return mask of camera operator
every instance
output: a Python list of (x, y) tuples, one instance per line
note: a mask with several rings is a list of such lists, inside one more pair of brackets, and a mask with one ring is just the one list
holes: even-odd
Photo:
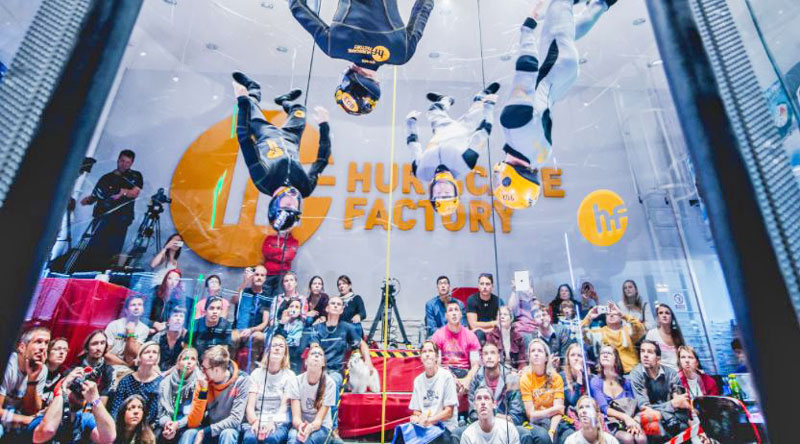
[(92, 194), (81, 199), (80, 204), (85, 205), (95, 204), (92, 223), (96, 225), (94, 233), (75, 270), (101, 270), (106, 268), (114, 257), (122, 251), (128, 227), (134, 221), (134, 203), (143, 186), (143, 177), (141, 173), (131, 169), (135, 156), (134, 152), (126, 149), (120, 152), (117, 161), (117, 168), (113, 171), (102, 176), (93, 189)]

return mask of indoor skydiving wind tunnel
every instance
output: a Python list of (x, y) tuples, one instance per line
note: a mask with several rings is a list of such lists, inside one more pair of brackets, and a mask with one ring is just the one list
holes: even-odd
[(22, 295), (1, 312), (7, 358), (0, 393), (0, 442), (113, 443), (257, 443), (406, 442), (410, 444), (616, 443), (792, 443), (782, 412), (799, 389), (784, 383), (785, 345), (798, 339), (798, 244), (800, 36), (792, 24), (800, 10), (793, 1), (699, 0), (262, 0), (7, 0), (0, 5), (0, 150), (3, 160), (1, 219), (9, 294)]

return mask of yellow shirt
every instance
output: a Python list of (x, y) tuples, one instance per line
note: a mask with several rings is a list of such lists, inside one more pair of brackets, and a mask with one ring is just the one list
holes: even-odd
[(552, 407), (555, 399), (564, 399), (564, 387), (562, 378), (558, 373), (554, 373), (551, 377), (551, 382), (549, 388), (544, 388), (548, 379), (546, 375), (538, 376), (532, 371), (528, 371), (522, 374), (520, 381), (520, 389), (523, 402), (529, 401), (533, 402), (536, 410), (544, 409)]
[[(613, 330), (607, 326), (597, 329), (593, 329), (591, 333), (598, 333), (602, 338), (602, 344), (614, 347), (619, 353), (623, 368), (625, 374), (629, 373), (639, 362), (639, 358), (636, 343), (646, 334), (644, 325), (637, 319), (631, 316), (623, 315), (623, 320), (627, 321), (628, 325), (623, 324), (622, 328), (618, 330)], [(588, 326), (590, 321), (587, 315), (583, 322), (584, 333), (588, 333)], [(587, 340), (591, 341), (587, 334)]]

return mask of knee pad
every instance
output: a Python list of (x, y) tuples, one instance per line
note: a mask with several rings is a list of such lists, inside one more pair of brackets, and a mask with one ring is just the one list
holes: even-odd
[(534, 72), (538, 71), (539, 67), (538, 59), (534, 56), (530, 55), (523, 55), (517, 58), (516, 65), (516, 70), (524, 72)]
[(508, 105), (504, 107), (500, 117), (500, 122), (503, 127), (509, 129), (513, 129), (522, 127), (529, 123), (533, 118), (533, 107), (530, 105), (512, 104), (514, 105)]

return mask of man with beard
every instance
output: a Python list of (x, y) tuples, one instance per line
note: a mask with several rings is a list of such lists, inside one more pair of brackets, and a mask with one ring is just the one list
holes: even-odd
[(42, 398), (48, 371), (45, 365), (47, 350), (51, 336), (50, 330), (45, 327), (34, 327), (22, 334), (15, 351), (11, 354), (0, 388), (0, 417), (2, 417), (2, 426), (0, 426), (0, 436), (19, 436), (23, 429), (31, 423), (33, 417), (43, 406)]

